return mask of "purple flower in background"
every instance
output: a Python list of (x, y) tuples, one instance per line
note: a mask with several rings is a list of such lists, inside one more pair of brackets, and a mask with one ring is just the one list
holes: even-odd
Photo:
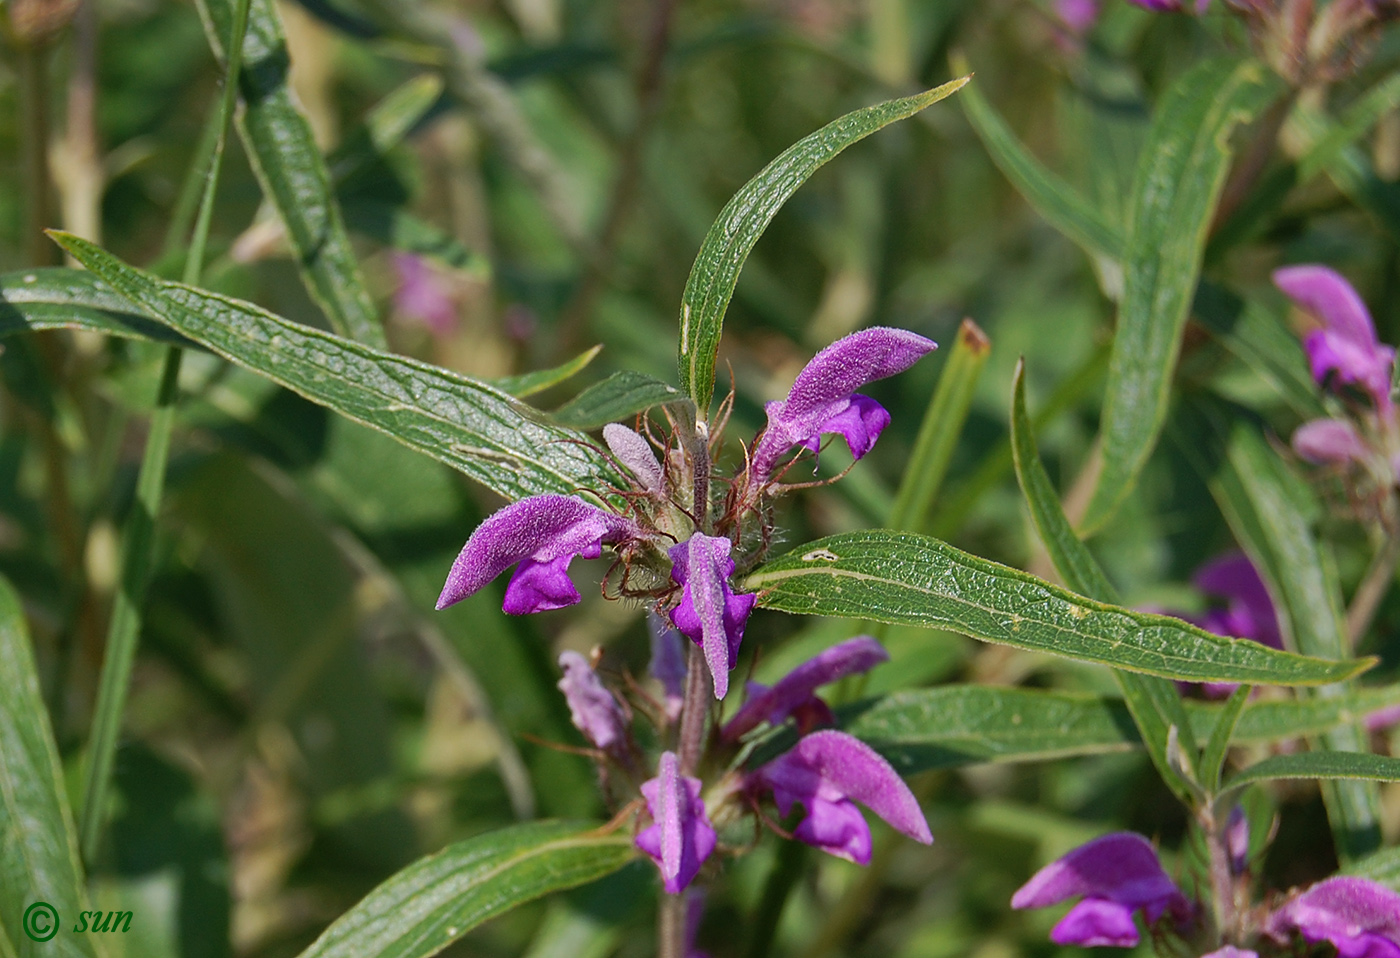
[(1229, 603), (1222, 609), (1213, 609), (1196, 619), (1194, 623), (1206, 630), (1222, 636), (1249, 639), (1274, 648), (1282, 648), (1282, 640), (1276, 612), (1266, 587), (1256, 568), (1243, 552), (1234, 552), (1216, 558), (1197, 570), (1192, 581), (1202, 592), (1227, 599)]
[(795, 717), (800, 730), (805, 733), (820, 725), (834, 723), (834, 717), (826, 704), (814, 695), (816, 688), (847, 676), (862, 673), (889, 659), (889, 655), (877, 641), (867, 636), (860, 636), (831, 647), (796, 668), (770, 688), (750, 682), (748, 701), (721, 730), (721, 738), (733, 741), (765, 721), (773, 725), (779, 725), (790, 716)]
[(1083, 34), (1091, 28), (1097, 19), (1099, 11), (1098, 0), (1055, 0), (1054, 8), (1058, 17), (1073, 34)]
[(1259, 955), (1253, 950), (1238, 948), (1232, 945), (1227, 945), (1214, 951), (1202, 956), (1202, 958), (1259, 958)]
[(1192, 906), (1164, 871), (1151, 844), (1137, 833), (1121, 832), (1105, 835), (1078, 848), (1041, 869), (1011, 899), (1013, 909), (1048, 907), (1076, 896), (1082, 898), (1051, 931), (1050, 939), (1059, 944), (1130, 947), (1139, 943), (1139, 932), (1133, 920), (1133, 911), (1142, 910), (1149, 925), (1168, 912), (1180, 924), (1190, 919)]
[(1293, 448), (1303, 460), (1316, 464), (1340, 464), (1353, 461), (1364, 461), (1369, 454), (1369, 446), (1349, 421), (1333, 419), (1317, 419), (1304, 424), (1294, 432), (1291, 443)]
[(641, 530), (629, 520), (569, 496), (550, 494), (532, 496), (509, 505), (490, 516), (473, 532), (453, 564), (436, 606), (439, 610), (474, 594), (511, 566), (519, 564), (506, 589), (503, 610), (509, 614), (524, 614), (563, 608), (582, 600), (567, 571), (573, 557), (598, 558), (602, 543), (616, 543), (641, 536)]
[(664, 692), (663, 706), (668, 718), (673, 721), (678, 717), (682, 706), (687, 668), (680, 633), (668, 625), (664, 619), (650, 611), (647, 616), (651, 641), (651, 659), (648, 672), (662, 685)]
[(704, 650), (706, 661), (713, 677), (715, 698), (721, 699), (728, 693), (728, 671), (735, 665), (745, 623), (757, 599), (757, 595), (733, 593), (729, 579), (736, 565), (730, 555), (732, 544), (728, 538), (707, 536), (697, 531), (690, 539), (671, 548), (668, 553), (673, 561), (672, 579), (683, 587), (681, 602), (670, 613), (672, 621), (681, 632)]
[(875, 326), (846, 336), (820, 351), (798, 375), (785, 400), (766, 404), (768, 421), (753, 450), (750, 485), (765, 485), (779, 459), (795, 445), (818, 451), (822, 434), (839, 433), (845, 438), (853, 457), (858, 460), (868, 452), (890, 420), (888, 412), (872, 399), (854, 392), (864, 384), (903, 372), (937, 346), (934, 342), (909, 331)]
[(1276, 910), (1266, 921), (1265, 932), (1285, 944), (1295, 932), (1311, 943), (1326, 941), (1335, 946), (1340, 958), (1400, 958), (1400, 894), (1369, 880), (1351, 877), (1333, 877), (1311, 887)]
[(1249, 856), (1250, 830), (1248, 818), (1242, 806), (1236, 805), (1232, 809), (1228, 818), (1225, 831), (1225, 842), (1232, 870), (1237, 874), (1243, 874), (1248, 864)]
[(573, 724), (598, 748), (606, 750), (625, 740), (627, 723), (615, 697), (602, 683), (586, 658), (575, 651), (563, 651), (558, 660), (565, 675), (556, 685), (564, 695), (570, 711)]
[(934, 840), (916, 798), (888, 762), (864, 743), (847, 734), (828, 730), (804, 736), (791, 750), (758, 769), (750, 778), (750, 787), (757, 790), (769, 789), (781, 814), (787, 816), (795, 803), (802, 803), (806, 815), (794, 831), (794, 837), (814, 847), (862, 865), (870, 863), (871, 833), (855, 802), (859, 801), (897, 830), (926, 845)]
[[(1136, 5), (1157, 12), (1178, 12), (1187, 9), (1187, 5), (1180, 0), (1129, 0)], [(1194, 11), (1198, 14), (1203, 13), (1209, 5), (1209, 0), (1197, 0)]]
[(635, 841), (637, 847), (652, 858), (660, 867), (665, 892), (678, 895), (691, 883), (702, 864), (714, 850), (717, 841), (716, 834), (707, 817), (704, 804), (700, 797), (701, 783), (698, 779), (681, 775), (676, 755), (669, 751), (661, 754), (657, 776), (641, 785), (641, 789), (654, 824), (640, 832)]
[(1340, 383), (1358, 385), (1371, 396), (1378, 410), (1388, 412), (1391, 407), (1391, 376), (1396, 354), (1394, 349), (1378, 342), (1371, 317), (1363, 301), (1346, 279), (1330, 268), (1318, 265), (1300, 265), (1277, 270), (1273, 275), (1274, 283), (1300, 307), (1318, 319), (1323, 326), (1307, 334), (1304, 343), (1314, 377), (1321, 383), (1332, 373)]
[(391, 255), (398, 283), (393, 298), (396, 311), (402, 315), (419, 321), (438, 337), (451, 335), (458, 322), (457, 308), (451, 285), (424, 257), (408, 253), (396, 252)]

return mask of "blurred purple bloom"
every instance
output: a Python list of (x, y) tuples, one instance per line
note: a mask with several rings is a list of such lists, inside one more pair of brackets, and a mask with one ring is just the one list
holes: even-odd
[(1338, 464), (1365, 459), (1369, 451), (1365, 442), (1352, 424), (1344, 420), (1328, 419), (1319, 419), (1305, 423), (1294, 432), (1291, 445), (1302, 459), (1315, 464)]
[(714, 696), (721, 700), (728, 692), (728, 671), (735, 665), (745, 623), (757, 599), (757, 595), (733, 593), (729, 579), (736, 565), (730, 555), (732, 544), (728, 538), (708, 536), (697, 532), (690, 539), (671, 548), (668, 553), (673, 561), (672, 579), (684, 587), (680, 604), (670, 612), (672, 621), (680, 631), (703, 649), (714, 683)]
[[(1180, 12), (1188, 6), (1180, 0), (1129, 0), (1134, 4), (1144, 8), (1158, 12)], [(1196, 0), (1195, 9), (1197, 14), (1203, 13), (1209, 5), (1209, 0)]]
[(1378, 342), (1371, 317), (1363, 301), (1346, 279), (1332, 269), (1318, 265), (1301, 265), (1277, 270), (1273, 275), (1274, 283), (1299, 306), (1321, 321), (1323, 327), (1307, 333), (1304, 342), (1314, 377), (1321, 383), (1333, 372), (1340, 383), (1359, 385), (1372, 397), (1378, 409), (1387, 410), (1391, 407), (1391, 373), (1396, 354), (1394, 349)]
[(1276, 610), (1264, 582), (1247, 556), (1241, 552), (1234, 552), (1216, 558), (1200, 568), (1193, 577), (1193, 582), (1203, 593), (1228, 599), (1226, 608), (1208, 611), (1195, 623), (1209, 632), (1228, 637), (1246, 638), (1274, 648), (1283, 648)]
[(574, 497), (550, 494), (529, 497), (509, 505), (487, 518), (472, 534), (454, 562), (436, 606), (440, 610), (474, 594), (512, 565), (519, 564), (507, 587), (502, 609), (509, 614), (523, 614), (562, 608), (579, 602), (581, 597), (567, 574), (573, 557), (598, 558), (603, 542), (616, 543), (642, 534), (634, 523)]
[(1055, 10), (1058, 17), (1070, 31), (1076, 34), (1082, 34), (1086, 32), (1092, 27), (1098, 16), (1098, 0), (1055, 0)]
[(828, 730), (804, 736), (791, 750), (757, 770), (750, 779), (753, 786), (770, 789), (781, 815), (787, 816), (795, 803), (803, 804), (806, 815), (794, 831), (794, 837), (814, 847), (862, 865), (870, 863), (871, 835), (867, 824), (854, 802), (859, 801), (897, 830), (926, 845), (934, 840), (916, 798), (888, 762), (859, 740), (843, 732)]
[(1203, 958), (1259, 958), (1259, 955), (1253, 950), (1238, 948), (1232, 945), (1226, 945), (1201, 957)]
[(1191, 905), (1164, 871), (1151, 844), (1137, 833), (1122, 832), (1105, 835), (1078, 848), (1041, 869), (1011, 899), (1013, 909), (1046, 907), (1077, 896), (1082, 898), (1051, 931), (1051, 940), (1059, 944), (1130, 947), (1138, 944), (1139, 934), (1131, 913), (1141, 909), (1150, 925), (1168, 912), (1180, 923), (1191, 917)]
[(603, 438), (609, 449), (621, 464), (635, 476), (644, 490), (660, 495), (663, 489), (663, 470), (649, 442), (636, 432), (622, 424), (612, 423), (603, 427)]
[(1250, 830), (1248, 818), (1242, 806), (1236, 805), (1232, 809), (1227, 822), (1225, 831), (1226, 847), (1229, 854), (1232, 869), (1237, 874), (1243, 873), (1247, 867), (1249, 856)]
[(1275, 911), (1267, 920), (1265, 932), (1285, 943), (1296, 930), (1309, 943), (1327, 941), (1334, 945), (1340, 958), (1400, 958), (1400, 894), (1369, 880), (1351, 877), (1334, 877), (1316, 884)]
[(860, 636), (831, 647), (797, 667), (770, 688), (750, 682), (748, 701), (722, 729), (721, 737), (732, 742), (765, 721), (776, 726), (791, 716), (795, 716), (800, 730), (804, 733), (822, 724), (833, 724), (834, 717), (825, 703), (814, 695), (816, 688), (847, 676), (865, 672), (890, 659), (889, 655), (877, 641), (867, 636)]
[(623, 741), (626, 734), (626, 723), (621, 709), (615, 697), (602, 683), (586, 658), (575, 651), (564, 651), (559, 656), (558, 662), (565, 674), (556, 685), (564, 695), (570, 711), (573, 724), (598, 748), (606, 750)]
[(853, 457), (858, 460), (868, 452), (890, 420), (888, 412), (872, 399), (854, 392), (865, 384), (903, 372), (937, 346), (932, 341), (908, 331), (877, 326), (848, 335), (821, 350), (798, 375), (785, 400), (767, 403), (768, 422), (754, 449), (751, 469), (754, 484), (766, 483), (779, 458), (794, 446), (803, 446), (815, 452), (819, 449), (821, 434), (839, 433), (845, 438)]
[(652, 611), (647, 615), (651, 641), (651, 659), (648, 672), (664, 687), (663, 705), (668, 717), (673, 721), (678, 717), (682, 706), (687, 669), (681, 635), (663, 619)]
[(1368, 732), (1375, 732), (1384, 730), (1400, 722), (1400, 704), (1380, 708), (1368, 714), (1364, 717), (1363, 723)]
[(654, 824), (640, 832), (635, 841), (637, 847), (652, 858), (660, 867), (665, 892), (678, 895), (691, 883), (702, 864), (714, 850), (717, 841), (716, 834), (707, 817), (704, 804), (700, 797), (701, 783), (698, 779), (680, 775), (677, 755), (668, 751), (661, 754), (657, 776), (640, 786)]
[(436, 336), (445, 336), (453, 333), (458, 320), (457, 309), (450, 283), (423, 257), (411, 253), (394, 252), (392, 259), (398, 282), (393, 299), (396, 312), (421, 322)]

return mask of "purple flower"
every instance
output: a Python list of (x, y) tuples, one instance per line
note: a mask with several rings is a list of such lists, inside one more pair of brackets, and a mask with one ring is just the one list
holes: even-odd
[(680, 631), (703, 649), (714, 683), (715, 698), (721, 699), (728, 693), (728, 671), (735, 666), (745, 623), (757, 599), (757, 595), (733, 593), (729, 579), (736, 565), (730, 556), (732, 545), (728, 538), (708, 536), (697, 532), (688, 540), (668, 550), (673, 563), (671, 575), (674, 581), (683, 586), (682, 600), (670, 613), (672, 621)]
[[(1147, 9), (1158, 12), (1179, 12), (1187, 8), (1181, 0), (1129, 0), (1134, 4)], [(1196, 0), (1195, 9), (1197, 14), (1203, 13), (1209, 4), (1209, 0)]]
[(1232, 945), (1226, 945), (1201, 957), (1203, 958), (1259, 958), (1259, 955), (1253, 950), (1238, 948)]
[(649, 612), (647, 617), (651, 639), (651, 658), (648, 671), (664, 688), (663, 706), (669, 719), (673, 721), (679, 716), (683, 701), (687, 668), (680, 634), (654, 612)]
[(799, 373), (785, 400), (770, 402), (766, 407), (768, 422), (752, 453), (751, 484), (766, 484), (779, 458), (795, 445), (818, 451), (822, 434), (840, 433), (846, 440), (853, 457), (858, 460), (867, 453), (890, 420), (888, 412), (875, 401), (854, 391), (870, 382), (903, 372), (937, 346), (934, 342), (911, 332), (877, 326), (848, 335), (823, 349)]
[(707, 817), (704, 804), (700, 797), (701, 781), (680, 774), (676, 754), (668, 751), (661, 754), (657, 776), (644, 783), (641, 788), (654, 824), (639, 833), (635, 841), (637, 847), (652, 858), (660, 867), (665, 892), (678, 895), (691, 883), (702, 864), (715, 849), (716, 834)]
[(393, 297), (395, 308), (399, 313), (422, 323), (436, 336), (447, 336), (454, 331), (458, 320), (457, 309), (451, 286), (423, 257), (409, 253), (395, 252), (391, 258), (397, 276), (398, 284)]
[(1340, 383), (1358, 385), (1370, 395), (1379, 410), (1390, 410), (1391, 371), (1396, 357), (1395, 349), (1378, 343), (1371, 317), (1364, 303), (1351, 285), (1337, 272), (1321, 265), (1302, 265), (1277, 270), (1273, 275), (1274, 283), (1299, 306), (1321, 321), (1322, 327), (1307, 334), (1304, 343), (1314, 377), (1322, 383), (1331, 372)]
[(1295, 931), (1310, 943), (1326, 941), (1334, 945), (1340, 958), (1400, 958), (1400, 894), (1369, 880), (1351, 877), (1334, 877), (1316, 884), (1275, 911), (1266, 921), (1265, 932), (1282, 942), (1287, 942)]
[(507, 587), (502, 609), (509, 614), (524, 614), (562, 608), (581, 600), (567, 572), (573, 557), (598, 558), (603, 542), (616, 543), (642, 534), (634, 523), (576, 498), (554, 494), (533, 496), (508, 505), (486, 519), (472, 534), (454, 562), (436, 606), (440, 610), (474, 594), (511, 566), (519, 564)]
[(1131, 913), (1141, 909), (1150, 925), (1168, 912), (1179, 922), (1185, 922), (1191, 915), (1191, 905), (1163, 870), (1151, 844), (1137, 833), (1121, 832), (1103, 836), (1076, 849), (1041, 869), (1011, 899), (1013, 909), (1046, 907), (1077, 896), (1082, 898), (1051, 931), (1050, 939), (1059, 944), (1130, 947), (1138, 944), (1139, 934)]
[(891, 766), (869, 746), (847, 734), (830, 730), (804, 736), (791, 750), (757, 770), (750, 778), (750, 788), (771, 790), (780, 814), (787, 816), (795, 803), (802, 803), (806, 815), (794, 831), (794, 837), (814, 847), (862, 865), (870, 863), (871, 835), (867, 824), (854, 802), (859, 801), (897, 830), (926, 845), (934, 840), (916, 798)]
[(556, 684), (563, 693), (570, 710), (572, 722), (596, 747), (606, 750), (623, 741), (626, 734), (626, 722), (617, 700), (603, 684), (585, 657), (575, 651), (563, 651), (558, 660), (565, 676)]
[(1264, 582), (1247, 556), (1241, 552), (1234, 552), (1216, 558), (1200, 568), (1193, 578), (1194, 584), (1205, 593), (1225, 598), (1229, 601), (1225, 608), (1210, 610), (1196, 620), (1196, 624), (1208, 631), (1227, 637), (1246, 638), (1274, 648), (1282, 648), (1282, 640), (1276, 612)]
[(1086, 32), (1092, 27), (1098, 16), (1098, 0), (1055, 0), (1055, 10), (1058, 17), (1073, 34), (1082, 34)]
[(804, 733), (820, 725), (834, 723), (834, 717), (825, 703), (813, 694), (816, 688), (844, 677), (864, 672), (889, 659), (889, 655), (877, 641), (867, 636), (860, 636), (831, 647), (796, 668), (770, 688), (750, 682), (748, 701), (722, 729), (721, 737), (732, 742), (765, 721), (778, 726), (790, 716), (795, 716), (800, 730)]
[(1352, 424), (1344, 420), (1328, 419), (1319, 419), (1305, 423), (1294, 432), (1291, 445), (1302, 459), (1315, 464), (1341, 464), (1350, 461), (1363, 461), (1369, 453), (1368, 446)]
[(1225, 832), (1226, 848), (1228, 852), (1232, 870), (1237, 874), (1242, 874), (1249, 863), (1250, 828), (1248, 818), (1242, 806), (1236, 805), (1232, 809), (1227, 821)]

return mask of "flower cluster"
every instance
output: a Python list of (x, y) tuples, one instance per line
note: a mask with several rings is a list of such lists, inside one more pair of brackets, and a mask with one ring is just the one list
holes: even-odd
[[(867, 383), (903, 372), (936, 347), (934, 343), (908, 331), (876, 327), (851, 334), (821, 351), (799, 374), (785, 398), (766, 405), (767, 421), (732, 478), (713, 474), (727, 412), (712, 435), (705, 424), (667, 416), (672, 434), (658, 441), (645, 419), (636, 429), (616, 422), (603, 428), (603, 442), (631, 484), (626, 490), (596, 490), (597, 502), (553, 493), (515, 501), (486, 519), (470, 536), (450, 570), (438, 602), (439, 610), (476, 593), (513, 566), (502, 608), (512, 615), (560, 609), (582, 600), (568, 572), (574, 558), (597, 559), (608, 545), (617, 559), (604, 581), (604, 595), (640, 600), (651, 608), (652, 674), (663, 690), (659, 701), (631, 684), (636, 710), (606, 686), (588, 659), (573, 651), (559, 656), (564, 675), (560, 683), (574, 724), (594, 747), (601, 766), (622, 769), (646, 812), (635, 845), (656, 862), (666, 893), (682, 894), (720, 843), (717, 829), (750, 812), (781, 832), (761, 809), (769, 798), (784, 819), (803, 807), (790, 837), (864, 865), (871, 857), (871, 833), (857, 802), (920, 843), (933, 840), (917, 800), (889, 763), (857, 738), (829, 728), (835, 718), (815, 690), (840, 678), (865, 672), (889, 657), (875, 640), (863, 636), (839, 644), (804, 664), (769, 688), (750, 683), (746, 704), (705, 732), (714, 703), (726, 699), (748, 620), (759, 596), (740, 591), (735, 582), (761, 560), (773, 536), (771, 500), (789, 489), (783, 478), (797, 459), (819, 453), (823, 435), (840, 435), (857, 461), (872, 449), (891, 416), (879, 403), (857, 391)], [(737, 768), (734, 760), (756, 729), (777, 729), (791, 719), (799, 735), (792, 748), (752, 770)], [(629, 729), (636, 713), (653, 719), (663, 747), (651, 778), (635, 770), (649, 767)], [(702, 772), (728, 768), (707, 784)], [(625, 500), (625, 512), (605, 505)]]
[[(1047, 907), (1077, 896), (1080, 900), (1052, 930), (1050, 938), (1058, 944), (1133, 947), (1141, 940), (1133, 914), (1141, 912), (1147, 927), (1155, 933), (1189, 939), (1198, 929), (1204, 909), (1187, 898), (1165, 872), (1152, 845), (1137, 833), (1121, 832), (1102, 836), (1042, 868), (1011, 898), (1014, 909)], [(1264, 951), (1298, 954), (1295, 942), (1332, 944), (1341, 958), (1400, 958), (1400, 894), (1367, 879), (1334, 876), (1292, 895), (1274, 907), (1245, 912), (1237, 928), (1223, 930), (1237, 938), (1203, 958), (1259, 958), (1259, 951), (1242, 946), (1247, 942)], [(1230, 869), (1235, 876), (1245, 875), (1248, 835), (1242, 814), (1230, 817)]]
[(1396, 350), (1378, 341), (1370, 313), (1351, 285), (1339, 273), (1320, 265), (1300, 265), (1275, 271), (1274, 281), (1317, 325), (1306, 334), (1303, 343), (1315, 379), (1338, 396), (1344, 409), (1341, 414), (1304, 423), (1293, 435), (1292, 447), (1305, 461), (1333, 468), (1347, 477), (1359, 492), (1371, 491), (1388, 500), (1400, 479), (1400, 416), (1392, 397)]

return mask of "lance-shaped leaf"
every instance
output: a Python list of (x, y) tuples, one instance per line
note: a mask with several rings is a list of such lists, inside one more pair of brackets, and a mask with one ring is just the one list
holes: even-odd
[(554, 420), (569, 427), (579, 429), (593, 429), (609, 423), (623, 421), (653, 406), (685, 398), (674, 386), (635, 371), (620, 371), (586, 389), (552, 414)]
[[(251, 163), (265, 193), (283, 220), (306, 287), (337, 331), (356, 340), (381, 347), (385, 344), (384, 333), (347, 235), (333, 191), (330, 174), (307, 121), (295, 105), (288, 79), (289, 65), (285, 35), (272, 0), (251, 0), (242, 54), (243, 64), (239, 79), (244, 107), (237, 120)], [(235, 0), (202, 0), (198, 5), (211, 46), (221, 60), (226, 59), (225, 40), (230, 34)]]
[(915, 96), (892, 100), (848, 113), (789, 147), (732, 196), (704, 238), (683, 292), (678, 361), (681, 388), (695, 401), (700, 418), (706, 418), (713, 393), (716, 360), (724, 316), (745, 260), (779, 208), (815, 171), (847, 147), (897, 120), (905, 119), (960, 90), (970, 77), (962, 77)]
[[(1121, 229), (1108, 221), (1065, 180), (1043, 165), (1016, 137), (1002, 118), (974, 85), (967, 90), (960, 99), (967, 118), (993, 161), (1031, 207), (1059, 231), (1092, 255), (1101, 255), (1116, 260), (1122, 257), (1125, 242)], [(964, 56), (956, 55), (952, 62), (954, 73), (968, 73), (967, 62)]]
[(1325, 751), (1272, 756), (1241, 770), (1228, 780), (1226, 787), (1232, 790), (1254, 782), (1274, 779), (1343, 779), (1400, 782), (1400, 758), (1352, 752)]
[[(1130, 750), (1143, 744), (1133, 718), (1124, 700), (1085, 693), (975, 685), (950, 685), (898, 692), (836, 709), (838, 727), (868, 743), (904, 774), (985, 762), (1026, 762)], [(1400, 686), (1390, 686), (1332, 699), (1254, 701), (1246, 704), (1233, 733), (1235, 742), (1266, 743), (1315, 735), (1400, 702)], [(1225, 708), (1217, 704), (1193, 701), (1182, 703), (1195, 737), (1205, 740), (1219, 723)], [(800, 732), (787, 727), (761, 741), (747, 763), (753, 768), (791, 748)]]
[(603, 834), (570, 823), (536, 822), (506, 828), (456, 843), (405, 868), (383, 883), (332, 924), (299, 958), (425, 958), (440, 952), (480, 923), (547, 894), (577, 886), (613, 873), (637, 856), (626, 830)]
[[(0, 578), (0, 679), (6, 692), (0, 696), (0, 917), (0, 939), (8, 937), (9, 953), (93, 958), (92, 938), (68, 932), (62, 921), (76, 916), (84, 906), (82, 872), (77, 853), (76, 832), (62, 779), (62, 768), (41, 694), (28, 632), (19, 598), (8, 582)], [(38, 901), (51, 905), (52, 913), (37, 906)], [(55, 924), (54, 937), (43, 940)], [(8, 942), (0, 940), (1, 952)]]
[(65, 268), (44, 268), (0, 275), (0, 337), (22, 332), (62, 328), (79, 329), (127, 338), (147, 339), (185, 346), (193, 345), (190, 341), (135, 309), (130, 301), (117, 293), (90, 272)]
[(807, 544), (764, 565), (745, 579), (744, 591), (758, 591), (760, 606), (794, 613), (845, 617), (954, 630), (978, 639), (1178, 680), (1247, 682), (1251, 684), (1312, 685), (1345, 679), (1369, 667), (1374, 660), (1330, 661), (1281, 652), (1252, 642), (1219, 637), (1176, 619), (1120, 608), (1085, 598), (1020, 571), (968, 554), (931, 537), (874, 530), (832, 536)]
[(1083, 524), (1090, 531), (1107, 521), (1130, 491), (1152, 451), (1164, 424), (1179, 346), (1200, 269), (1207, 232), (1230, 163), (1229, 134), (1237, 124), (1253, 116), (1273, 89), (1262, 63), (1225, 58), (1203, 62), (1178, 79), (1158, 107), (1137, 169), (1124, 265), (1125, 283), (1111, 358), (1102, 427), (1103, 467)]
[[(1016, 474), (1038, 535), (1064, 581), (1076, 591), (1104, 602), (1117, 602), (1117, 593), (1091, 552), (1074, 533), (1040, 459), (1025, 401), (1025, 360), (1016, 366), (1013, 383), (1011, 424), (1012, 448)], [(1194, 797), (1193, 787), (1178, 769), (1172, 749), (1174, 727), (1189, 764), (1194, 764), (1196, 753), (1194, 735), (1175, 685), (1164, 679), (1118, 670), (1117, 679), (1159, 774), (1180, 799), (1190, 804)]]
[(345, 416), (379, 430), (454, 467), (510, 499), (549, 492), (572, 494), (579, 488), (596, 489), (620, 482), (605, 459), (579, 434), (544, 421), (543, 416), (494, 387), (428, 364), (391, 354), (280, 318), (251, 304), (162, 280), (126, 265), (98, 247), (69, 234), (55, 233), (54, 238), (98, 277), (149, 313), (212, 351)]

